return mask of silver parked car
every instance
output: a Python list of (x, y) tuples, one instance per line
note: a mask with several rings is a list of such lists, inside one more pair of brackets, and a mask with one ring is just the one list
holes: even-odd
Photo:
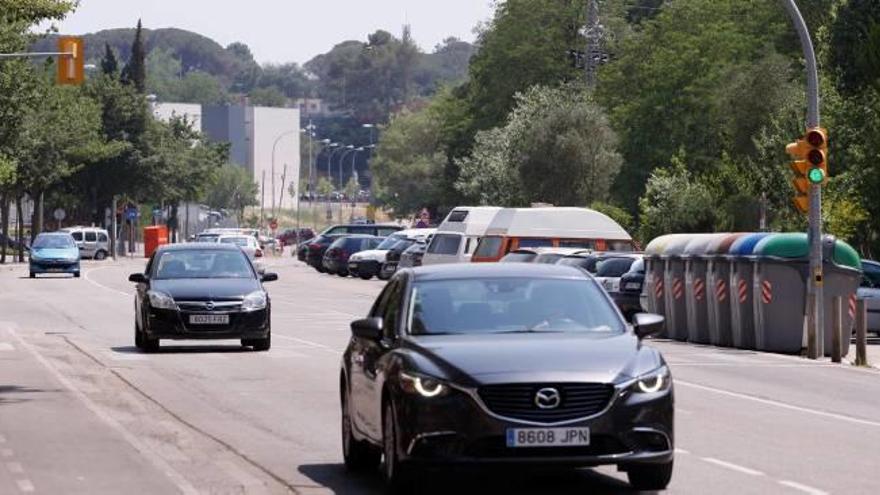
[(96, 260), (102, 260), (107, 258), (110, 253), (110, 243), (108, 230), (94, 227), (69, 227), (61, 230), (70, 233), (79, 249), (82, 258), (92, 258)]
[(868, 331), (877, 333), (880, 336), (880, 263), (863, 259), (862, 264), (863, 275), (861, 285), (858, 291), (858, 298), (865, 300), (867, 312)]

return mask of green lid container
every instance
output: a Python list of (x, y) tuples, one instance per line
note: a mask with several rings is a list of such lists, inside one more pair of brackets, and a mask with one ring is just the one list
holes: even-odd
[[(807, 233), (779, 233), (769, 235), (759, 242), (754, 251), (755, 255), (794, 259), (805, 259), (809, 257), (809, 245)], [(856, 250), (843, 241), (837, 240), (833, 250), (832, 260), (836, 265), (849, 267), (857, 270), (861, 270), (861, 259)]]

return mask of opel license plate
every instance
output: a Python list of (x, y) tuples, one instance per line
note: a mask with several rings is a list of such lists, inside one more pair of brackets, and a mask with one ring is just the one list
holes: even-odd
[(229, 315), (222, 314), (224, 315), (190, 315), (189, 320), (190, 324), (197, 325), (225, 325), (229, 324)]
[(544, 428), (522, 429), (508, 429), (507, 434), (506, 443), (508, 447), (557, 447), (590, 446), (590, 432), (589, 428), (583, 427), (573, 427), (571, 428)]

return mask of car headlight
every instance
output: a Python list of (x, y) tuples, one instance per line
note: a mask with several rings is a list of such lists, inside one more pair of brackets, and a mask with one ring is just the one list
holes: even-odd
[(150, 290), (148, 294), (151, 306), (156, 309), (161, 309), (174, 310), (178, 309), (174, 299), (169, 295), (162, 292)]
[(402, 389), (406, 392), (419, 395), (425, 398), (433, 398), (445, 395), (449, 392), (449, 387), (445, 385), (440, 381), (433, 378), (411, 374), (404, 372), (400, 372), (399, 375)]
[(255, 291), (244, 297), (241, 307), (243, 311), (255, 311), (265, 309), (267, 306), (267, 299), (265, 291)]
[(669, 389), (671, 385), (671, 376), (667, 367), (663, 366), (638, 378), (635, 383), (631, 388), (634, 392), (648, 394), (661, 392)]

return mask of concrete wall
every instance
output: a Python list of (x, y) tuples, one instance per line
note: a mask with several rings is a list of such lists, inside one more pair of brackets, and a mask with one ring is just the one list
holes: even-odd
[(213, 141), (230, 143), (230, 160), (234, 163), (253, 171), (249, 164), (253, 162), (249, 161), (248, 112), (248, 107), (237, 105), (232, 106), (204, 106), (202, 110), (202, 120), (201, 131)]
[[(296, 208), (298, 204), (300, 165), (300, 115), (298, 109), (253, 107), (252, 144), (254, 178), (262, 189), (259, 198), (269, 217), (273, 206), (283, 208)], [(296, 190), (294, 195), (288, 193), (291, 182)], [(273, 165), (273, 147), (275, 152)], [(265, 176), (265, 185), (262, 183)]]

